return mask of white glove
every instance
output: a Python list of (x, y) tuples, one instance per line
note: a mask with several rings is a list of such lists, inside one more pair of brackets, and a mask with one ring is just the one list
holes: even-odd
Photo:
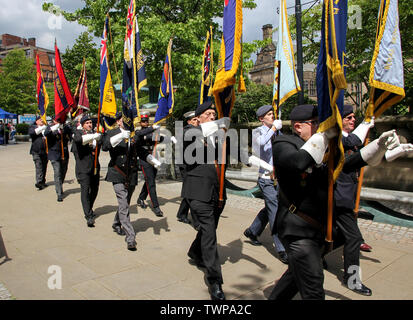
[(63, 129), (64, 128), (64, 124), (59, 124), (59, 129)]
[(403, 155), (405, 155), (413, 153), (413, 144), (409, 143), (410, 144), (399, 144), (401, 145), (391, 150), (387, 150), (385, 153), (385, 157), (388, 162), (390, 162), (394, 160)]
[(273, 166), (272, 166), (266, 162), (259, 158), (253, 155), (251, 156), (250, 156), (248, 160), (248, 164), (263, 168), (271, 173), (273, 170)]
[(150, 163), (153, 166), (157, 169), (159, 169), (161, 165), (161, 162), (155, 158), (150, 154), (149, 154), (146, 159), (146, 162)]
[(56, 124), (50, 127), (51, 131), (53, 132), (57, 131), (60, 127), (60, 124), (58, 124), (60, 123)]
[(363, 144), (365, 140), (368, 133), (370, 129), (374, 127), (374, 117), (372, 117), (370, 122), (367, 122), (363, 121), (353, 132), (361, 141)]
[(125, 130), (121, 129), (121, 132), (118, 134), (110, 138), (110, 142), (112, 146), (112, 147), (116, 147), (122, 140), (127, 139), (130, 137), (130, 131)]
[(99, 141), (101, 139), (102, 135), (101, 133), (94, 133), (94, 140)]
[(321, 164), (325, 153), (329, 143), (329, 140), (334, 137), (338, 135), (337, 128), (333, 127), (324, 132), (320, 132), (316, 133), (312, 136), (310, 138), (301, 148), (302, 149), (309, 153), (312, 158), (313, 158), (317, 165)]
[(93, 140), (97, 140), (96, 141), (100, 140), (101, 137), (101, 133), (96, 133), (92, 134), (86, 134), (82, 136), (82, 144), (85, 145), (89, 143)]
[(398, 135), (397, 135), (395, 130), (391, 130), (393, 131), (393, 135), (388, 138), (385, 142), (385, 145), (387, 150), (391, 150), (399, 146), (400, 146), (400, 141)]
[(177, 139), (173, 136), (170, 138), (173, 143), (176, 144), (177, 143)]
[(97, 141), (94, 139), (92, 142), (92, 148), (96, 148)]
[(384, 155), (387, 150), (387, 145), (391, 144), (394, 138), (395, 130), (391, 130), (383, 133), (379, 138), (373, 141), (359, 151), (362, 158), (367, 164), (371, 166), (375, 166), (379, 165)]
[(276, 130), (281, 130), (282, 128), (282, 120), (276, 119), (275, 121), (274, 119), (273, 126), (274, 126)]
[(152, 128), (155, 130), (159, 129), (160, 127), (160, 125), (158, 125), (154, 124), (153, 126), (152, 124)]
[(42, 125), (44, 126), (40, 126), (35, 129), (36, 136), (37, 135), (38, 135), (44, 132), (47, 127), (46, 125)]
[(131, 135), (130, 131), (121, 129), (121, 131), (123, 139), (129, 139), (130, 137), (130, 133)]
[(211, 121), (204, 123), (200, 124), (201, 129), (204, 137), (207, 137), (215, 133), (219, 128), (217, 123), (215, 122), (217, 121)]
[(231, 119), (228, 117), (225, 117), (221, 118), (217, 120), (216, 121), (218, 125), (218, 128), (222, 129), (226, 129), (227, 130), (229, 128)]

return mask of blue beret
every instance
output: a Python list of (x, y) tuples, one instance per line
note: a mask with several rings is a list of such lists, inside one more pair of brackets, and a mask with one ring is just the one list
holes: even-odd
[(353, 106), (351, 105), (345, 104), (347, 105), (343, 105), (343, 111), (342, 116), (343, 118), (347, 116), (352, 113), (354, 113), (353, 108)]
[(272, 105), (265, 105), (261, 106), (256, 112), (256, 116), (259, 117), (257, 118), (265, 116), (265, 114), (272, 110), (273, 110), (273, 109)]
[(118, 120), (122, 118), (122, 112), (121, 111), (117, 111), (115, 116), (116, 118), (116, 120)]
[(200, 115), (204, 112), (209, 109), (215, 109), (212, 105), (212, 101), (207, 101), (197, 107), (195, 111), (195, 116), (199, 116)]
[(290, 113), (290, 120), (295, 121), (299, 121), (308, 120), (317, 117), (318, 115), (317, 107), (316, 106), (307, 104), (308, 105), (299, 105), (293, 108), (291, 112)]

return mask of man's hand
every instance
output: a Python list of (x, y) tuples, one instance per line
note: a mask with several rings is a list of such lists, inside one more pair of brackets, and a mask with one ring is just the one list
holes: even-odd
[(281, 130), (282, 128), (282, 120), (277, 119), (275, 120), (274, 121), (273, 126), (275, 129), (276, 130)]

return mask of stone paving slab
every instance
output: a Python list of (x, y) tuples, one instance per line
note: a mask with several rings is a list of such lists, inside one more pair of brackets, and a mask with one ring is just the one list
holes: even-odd
[[(109, 158), (107, 153), (102, 153), (101, 160), (102, 167), (100, 189), (95, 205), (96, 218), (96, 228), (87, 228), (80, 202), (80, 190), (74, 176), (74, 160), (71, 154), (67, 176), (64, 186), (65, 198), (63, 203), (57, 203), (53, 182), (53, 170), (49, 163), (47, 175), (48, 188), (38, 192), (34, 187), (34, 165), (29, 153), (30, 143), (21, 143), (0, 149), (0, 191), (2, 202), (2, 211), (0, 215), (1, 234), (10, 260), (6, 261), (4, 252), (0, 252), (0, 299), (33, 299), (118, 300), (209, 299), (203, 270), (188, 264), (187, 251), (196, 234), (192, 226), (180, 223), (175, 219), (180, 202), (181, 182), (160, 180), (157, 189), (164, 217), (156, 217), (150, 208), (143, 210), (135, 204), (142, 182), (137, 187), (131, 201), (131, 220), (137, 234), (138, 251), (134, 252), (127, 251), (124, 239), (113, 232), (111, 226), (116, 209), (116, 198), (111, 184), (103, 181)], [(224, 281), (223, 287), (228, 299), (244, 299), (262, 300), (269, 296), (274, 284), (287, 268), (277, 258), (269, 229), (264, 230), (260, 238), (264, 246), (252, 246), (243, 235), (244, 229), (249, 226), (257, 213), (264, 205), (263, 200), (230, 195), (217, 230), (218, 246)], [(366, 284), (374, 290), (372, 298), (356, 295), (341, 284), (343, 268), (341, 248), (327, 255), (329, 270), (325, 272), (325, 283), (326, 299), (365, 299), (413, 299), (412, 267), (413, 263), (413, 229), (358, 219), (359, 225), (366, 242), (373, 246), (373, 252), (361, 254), (362, 277)], [(51, 265), (60, 266), (62, 271), (62, 289), (50, 289), (47, 284), (52, 274), (47, 271)]]

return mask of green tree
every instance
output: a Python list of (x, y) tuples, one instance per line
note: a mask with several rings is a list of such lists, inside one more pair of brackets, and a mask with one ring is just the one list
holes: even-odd
[[(214, 36), (214, 59), (216, 67), (218, 59), (222, 33), (217, 22), (223, 15), (223, 0), (200, 0), (196, 1), (186, 0), (169, 1), (165, 0), (136, 0), (136, 9), (142, 48), (145, 61), (145, 67), (149, 85), (158, 88), (160, 83), (163, 64), (169, 39), (173, 37), (172, 60), (174, 85), (177, 86), (175, 110), (180, 113), (188, 108), (194, 108), (198, 94), (198, 87), (201, 76), (202, 54), (207, 30), (212, 24)], [(130, 0), (84, 0), (84, 6), (74, 12), (61, 12), (67, 21), (76, 21), (80, 24), (88, 27), (88, 31), (97, 37), (101, 36), (105, 19), (106, 13), (110, 12), (110, 23), (115, 57), (112, 56), (112, 47), (108, 48), (110, 54), (112, 77), (115, 84), (116, 82), (113, 66), (115, 63), (120, 74), (123, 66), (123, 50), (127, 11)], [(256, 7), (255, 0), (243, 0), (243, 7), (252, 9)], [(259, 42), (245, 47), (244, 57), (249, 54), (248, 58)], [(43, 3), (43, 10), (47, 11), (53, 4), (50, 3)], [(249, 64), (245, 63), (247, 69)]]
[(18, 114), (31, 113), (37, 113), (36, 96), (36, 73), (33, 61), (32, 59), (26, 57), (24, 50), (12, 50), (3, 61), (3, 65), (0, 71), (0, 106), (10, 112)]
[[(373, 55), (377, 25), (377, 16), (380, 0), (349, 0), (348, 5), (352, 10), (349, 14), (349, 27), (347, 30), (346, 52), (347, 56), (347, 73), (346, 75), (348, 83), (362, 83), (369, 89), (369, 75), (371, 62)], [(413, 48), (411, 44), (413, 40), (413, 35), (411, 31), (411, 22), (413, 18), (413, 9), (408, 1), (399, 1), (399, 26), (401, 37), (404, 67), (405, 86), (406, 96), (399, 104), (391, 108), (386, 113), (396, 113), (405, 110), (413, 104), (413, 66), (412, 62), (413, 54)], [(322, 5), (321, 3), (304, 14), (302, 20), (304, 64), (307, 62), (316, 64), (319, 55)], [(290, 22), (292, 37), (295, 38), (295, 16), (290, 16)], [(363, 96), (362, 107), (366, 107), (370, 95), (367, 93)], [(347, 91), (346, 95), (355, 100)]]
[(100, 73), (100, 51), (96, 47), (91, 36), (87, 32), (83, 32), (76, 40), (72, 48), (67, 48), (65, 53), (62, 56), (62, 62), (66, 77), (73, 95), (74, 94), (81, 72), (83, 64), (83, 60), (85, 57), (86, 65), (87, 82), (91, 112), (97, 113), (99, 101)]

